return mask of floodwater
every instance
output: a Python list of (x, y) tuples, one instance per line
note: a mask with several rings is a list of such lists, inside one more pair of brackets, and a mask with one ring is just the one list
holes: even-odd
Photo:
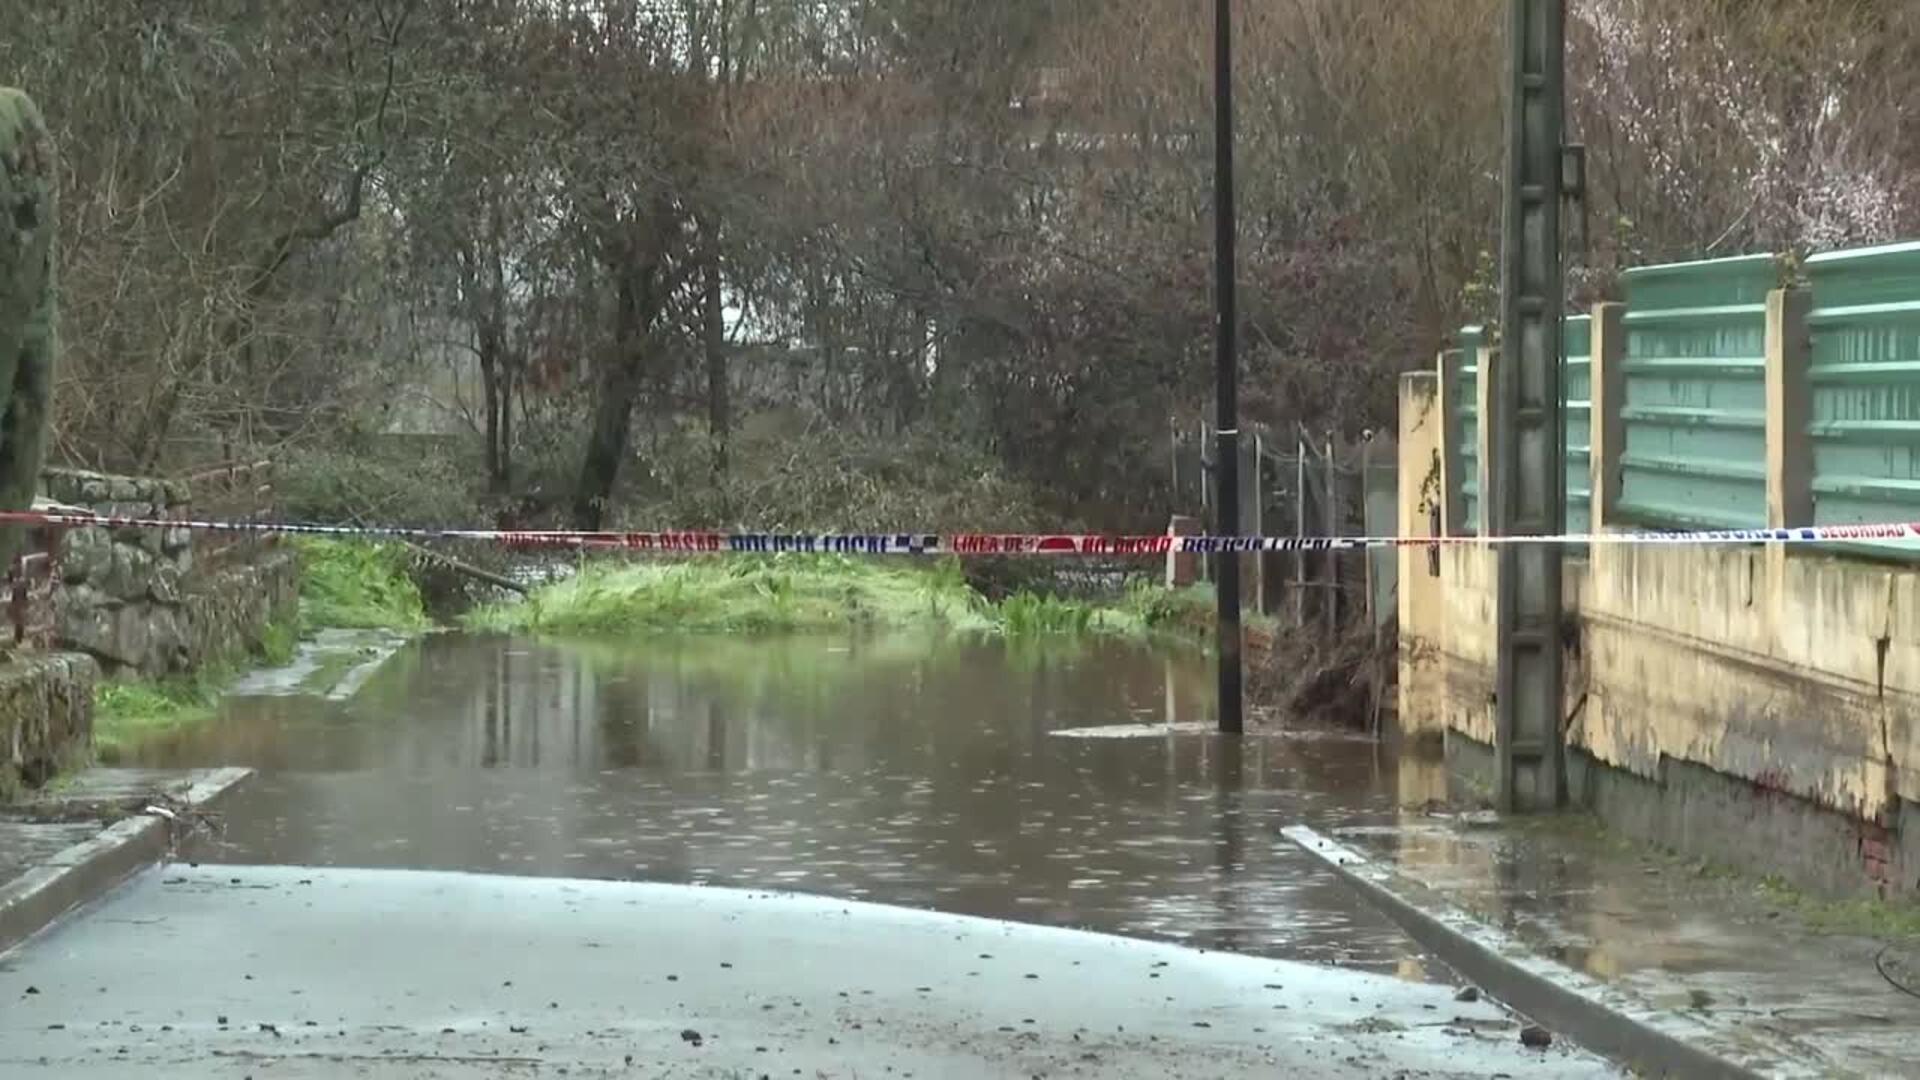
[[(1211, 721), (1211, 662), (1109, 643), (1035, 650), (925, 638), (666, 639), (573, 645), (507, 637), (436, 634), (403, 647), (350, 696), (231, 697), (217, 721), (141, 749), (131, 763), (162, 766), (249, 765), (260, 773), (224, 805), (226, 834), (186, 853), (202, 861), (474, 871), (772, 888), (1074, 927), (1425, 978), (1445, 973), (1339, 881), (1277, 834), (1300, 820), (1329, 828), (1390, 820), (1404, 777), (1382, 747), (1339, 731), (1278, 729), (1237, 743), (1202, 733)], [(1068, 738), (1057, 732), (1132, 724), (1135, 738)], [(1171, 724), (1177, 733), (1139, 735), (1139, 726)]]

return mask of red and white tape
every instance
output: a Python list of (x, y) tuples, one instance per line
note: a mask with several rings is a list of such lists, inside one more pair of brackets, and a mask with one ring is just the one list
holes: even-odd
[(46, 526), (175, 529), (216, 532), (490, 542), (514, 547), (615, 549), (659, 553), (779, 553), (783, 552), (936, 555), (1095, 555), (1104, 556), (1315, 551), (1444, 545), (1552, 545), (1818, 543), (1857, 541), (1905, 542), (1920, 547), (1920, 522), (1770, 528), (1619, 532), (1518, 536), (1392, 536), (1320, 537), (1049, 533), (856, 533), (830, 534), (672, 530), (650, 531), (594, 530), (516, 530), (122, 517), (60, 511), (0, 511), (0, 523)]

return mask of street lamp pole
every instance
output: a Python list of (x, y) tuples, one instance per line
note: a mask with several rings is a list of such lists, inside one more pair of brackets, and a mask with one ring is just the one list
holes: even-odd
[[(1240, 531), (1237, 389), (1235, 212), (1233, 146), (1231, 0), (1215, 0), (1215, 73), (1216, 329), (1216, 533), (1236, 536)], [(1218, 654), (1218, 729), (1224, 734), (1239, 734), (1243, 729), (1240, 570), (1240, 554), (1227, 552), (1215, 554)]]

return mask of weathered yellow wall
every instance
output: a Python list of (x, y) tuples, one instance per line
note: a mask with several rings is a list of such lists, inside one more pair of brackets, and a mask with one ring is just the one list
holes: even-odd
[(1873, 819), (1888, 808), (1890, 795), (1920, 799), (1920, 745), (1915, 742), (1914, 717), (1920, 710), (1920, 632), (1915, 571), (1810, 550), (1612, 545), (1595, 551), (1593, 587), (1581, 605), (1591, 666), (1589, 707), (1569, 736), (1600, 760), (1651, 777), (1662, 755), (1689, 761), (1856, 816)]
[[(1600, 761), (1655, 780), (1663, 758), (1694, 762), (1768, 790), (1787, 792), (1862, 819), (1883, 817), (1895, 796), (1920, 801), (1920, 571), (1802, 548), (1603, 544), (1566, 563), (1566, 603), (1581, 616), (1580, 649), (1566, 658), (1569, 712), (1579, 705), (1567, 738)], [(1435, 725), (1491, 744), (1494, 659), (1494, 556), (1491, 549), (1462, 544), (1443, 547), (1439, 580), (1427, 577), (1425, 549), (1403, 549), (1401, 568), (1401, 720), (1411, 731)], [(1424, 471), (1410, 458), (1408, 410), (1419, 406), (1402, 383), (1402, 514)]]

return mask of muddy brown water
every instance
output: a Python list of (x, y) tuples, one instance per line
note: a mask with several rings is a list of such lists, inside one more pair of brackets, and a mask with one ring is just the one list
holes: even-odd
[(260, 773), (225, 806), (226, 833), (185, 853), (198, 861), (440, 869), (776, 888), (1097, 930), (1431, 979), (1445, 973), (1339, 881), (1276, 834), (1299, 820), (1330, 827), (1386, 818), (1403, 789), (1400, 766), (1379, 745), (1339, 732), (1299, 728), (1233, 742), (1205, 734), (1073, 739), (1052, 732), (1108, 725), (1212, 722), (1209, 660), (1105, 643), (1044, 650), (914, 638), (674, 639), (607, 645), (439, 633), (402, 648), (348, 701), (301, 697), (231, 697), (215, 722), (137, 750), (133, 763), (161, 766), (249, 765)]

